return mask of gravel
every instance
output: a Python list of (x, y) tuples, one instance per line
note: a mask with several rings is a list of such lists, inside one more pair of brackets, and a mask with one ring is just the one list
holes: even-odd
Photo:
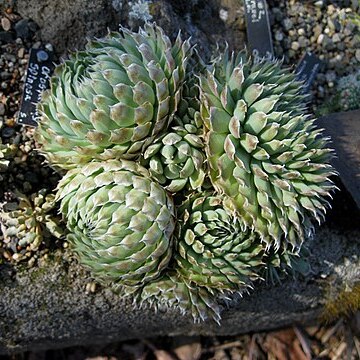
[(312, 88), (313, 111), (327, 99), (334, 95), (335, 91), (334, 82), (340, 77), (346, 74), (352, 73), (358, 68), (360, 59), (360, 40), (354, 25), (346, 19), (353, 12), (350, 1), (328, 1), (304, 2), (292, 0), (282, 1), (268, 0), (270, 12), (271, 28), (273, 33), (274, 49), (276, 57), (283, 58), (286, 65), (297, 64), (306, 51), (314, 52), (323, 63), (319, 73)]
[[(17, 113), (19, 109), (26, 68), (28, 60), (30, 47), (42, 45), (34, 31), (36, 27), (32, 21), (22, 19), (9, 9), (1, 19), (0, 38), (0, 125), (1, 144), (9, 144), (15, 148), (6, 172), (1, 173), (0, 196), (0, 205), (14, 200), (14, 193), (18, 191), (28, 196), (44, 187), (50, 190), (55, 188), (59, 177), (51, 168), (43, 165), (44, 159), (34, 150), (36, 146), (33, 137), (33, 128), (20, 126), (16, 124)], [(11, 262), (18, 262), (25, 258), (29, 261), (29, 265), (34, 265), (38, 256), (49, 251), (42, 246), (38, 254), (34, 254), (34, 258), (24, 257), (24, 250), (3, 241), (0, 234), (0, 263), (2, 258)]]

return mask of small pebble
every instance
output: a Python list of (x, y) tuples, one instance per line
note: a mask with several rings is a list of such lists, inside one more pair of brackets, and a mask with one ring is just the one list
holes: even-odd
[(360, 49), (357, 49), (355, 53), (355, 57), (358, 62), (360, 62)]
[(317, 44), (320, 45), (321, 45), (324, 39), (324, 34), (320, 34), (317, 39)]
[(220, 9), (219, 14), (220, 19), (224, 22), (226, 22), (228, 18), (228, 11), (224, 9)]
[(286, 18), (283, 20), (283, 24), (286, 31), (287, 29), (287, 31), (291, 29), (293, 26), (293, 22), (290, 20), (292, 19)]
[(4, 251), (2, 255), (4, 256), (4, 258), (8, 260), (9, 261), (10, 261), (12, 257), (10, 252), (8, 251)]
[(54, 50), (52, 44), (48, 43), (45, 45), (45, 47), (49, 52), (53, 52)]
[(275, 39), (280, 42), (281, 41), (283, 40), (284, 36), (282, 32), (278, 31), (276, 31), (275, 34)]
[(3, 137), (8, 138), (12, 137), (15, 133), (15, 132), (14, 128), (10, 127), (5, 127), (3, 128), (1, 133)]
[(293, 43), (292, 41), (291, 48), (292, 50), (297, 51), (299, 50), (300, 46), (299, 42), (295, 41)]
[(90, 293), (95, 293), (96, 289), (96, 283), (92, 282), (88, 283), (87, 282), (85, 289), (85, 293), (89, 294)]
[(322, 33), (323, 29), (324, 28), (320, 25), (322, 24), (317, 24), (313, 29), (314, 35), (316, 38)]
[(41, 43), (42, 42), (39, 41), (35, 42), (32, 46), (32, 48), (37, 49), (39, 49), (41, 45)]
[(335, 71), (330, 71), (326, 73), (325, 78), (326, 76), (326, 81), (329, 82), (334, 82), (336, 79), (336, 75)]
[(18, 54), (18, 57), (22, 59), (24, 57), (25, 49), (26, 48), (20, 48), (18, 51), (17, 56)]
[(35, 265), (35, 261), (36, 261), (35, 257), (34, 257), (30, 258), (30, 260), (28, 261), (28, 265), (29, 267), (33, 267)]
[(335, 43), (340, 42), (341, 40), (340, 35), (337, 33), (335, 33), (332, 37), (332, 41)]
[(297, 33), (298, 31), (298, 35), (301, 35), (299, 36), (304, 35), (305, 35), (305, 31), (304, 28), (299, 28), (301, 29), (298, 29)]
[(5, 17), (4, 17), (2, 18), (1, 19), (1, 25), (4, 31), (9, 31), (11, 28), (11, 23), (9, 19)]
[(16, 23), (14, 28), (17, 36), (23, 39), (27, 39), (30, 38), (30, 37), (29, 20), (25, 19), (22, 19)]
[(25, 181), (23, 184), (24, 191), (26, 192), (30, 192), (32, 189), (32, 185), (29, 183), (31, 182)]
[(12, 259), (15, 261), (19, 261), (23, 259), (25, 257), (20, 253), (15, 253), (12, 255)]

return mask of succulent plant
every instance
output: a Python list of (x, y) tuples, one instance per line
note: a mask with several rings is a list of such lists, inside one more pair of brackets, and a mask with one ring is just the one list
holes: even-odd
[(360, 71), (348, 75), (341, 78), (338, 83), (337, 88), (338, 93), (336, 98), (337, 98), (340, 110), (340, 111), (344, 111), (355, 110), (360, 108)]
[(173, 201), (161, 186), (149, 179), (149, 175), (146, 169), (134, 162), (128, 161), (109, 160), (101, 162), (92, 162), (79, 168), (70, 170), (59, 183), (57, 197), (61, 202), (60, 209), (67, 221), (67, 226), (70, 232), (69, 239), (79, 256), (81, 262), (89, 268), (94, 275), (106, 281), (127, 285), (136, 286), (154, 279), (159, 276), (161, 271), (166, 267), (170, 259), (172, 251), (172, 234), (175, 226)]
[(225, 54), (214, 61), (213, 67), (200, 77), (201, 99), (201, 113), (206, 129), (206, 149), (212, 183), (218, 193), (226, 195), (232, 204), (229, 208), (244, 225), (256, 232), (267, 245), (279, 248), (282, 241), (286, 241), (298, 249), (306, 236), (310, 234), (313, 228), (313, 218), (320, 222), (323, 217), (328, 203), (326, 198), (334, 187), (328, 178), (334, 173), (332, 168), (328, 163), (332, 151), (326, 147), (328, 141), (320, 135), (322, 131), (315, 128), (314, 121), (306, 114), (304, 97), (301, 93), (302, 83), (295, 81), (295, 75), (287, 69), (282, 69), (279, 62), (266, 62), (265, 60), (255, 63), (248, 59), (245, 53), (239, 53), (236, 57)]
[[(16, 247), (30, 251), (36, 251), (44, 240), (51, 237), (60, 238), (64, 235), (64, 230), (60, 223), (62, 219), (56, 214), (55, 199), (55, 195), (50, 193), (45, 189), (41, 189), (39, 192), (32, 194), (29, 198), (25, 195), (18, 192), (14, 195), (17, 197), (18, 203), (14, 207), (15, 203), (9, 203), (5, 205), (3, 210), (0, 214), (1, 228), (4, 238), (4, 243), (9, 243), (12, 238), (17, 238)], [(10, 204), (14, 205), (10, 208)]]
[(41, 118), (36, 137), (47, 160), (55, 166), (66, 169), (70, 169), (95, 159), (102, 160), (122, 158), (127, 159), (134, 159), (166, 129), (171, 120), (180, 100), (180, 93), (188, 59), (191, 54), (191, 48), (188, 40), (183, 42), (179, 34), (173, 46), (168, 38), (158, 26), (148, 24), (137, 33), (122, 28), (120, 33), (110, 33), (107, 37), (89, 42), (85, 51), (76, 53), (55, 69), (55, 75), (51, 80), (51, 89), (45, 92), (39, 107)]
[[(219, 301), (232, 294), (241, 294), (251, 287), (254, 281), (266, 277), (274, 279), (297, 263), (303, 241), (312, 233), (314, 220), (321, 221), (328, 205), (327, 198), (334, 187), (329, 178), (334, 172), (329, 163), (332, 154), (314, 121), (306, 112), (306, 98), (301, 91), (302, 85), (288, 69), (282, 69), (279, 61), (250, 60), (245, 52), (229, 56), (227, 51), (208, 66), (193, 55), (189, 40), (183, 42), (179, 35), (173, 46), (160, 27), (147, 25), (137, 33), (122, 28), (120, 34), (110, 34), (105, 38), (90, 42), (85, 51), (77, 52), (57, 68), (49, 90), (45, 94), (39, 107), (42, 118), (36, 136), (48, 161), (54, 166), (68, 171), (58, 185), (57, 198), (69, 232), (68, 237), (81, 263), (88, 267), (94, 276), (122, 294), (133, 297), (136, 303), (178, 308), (182, 312), (191, 312), (195, 320), (211, 317), (218, 322), (220, 317)], [(192, 71), (185, 69), (190, 59)]]
[(264, 261), (265, 265), (261, 271), (261, 275), (268, 283), (273, 284), (280, 283), (285, 278), (290, 275), (294, 277), (299, 274), (304, 276), (308, 275), (311, 271), (309, 260), (310, 254), (305, 244), (299, 249), (292, 249), (290, 244), (284, 242), (280, 248), (275, 251), (274, 249), (270, 249), (266, 254)]
[(177, 264), (176, 268), (183, 278), (197, 285), (213, 289), (239, 291), (251, 285), (251, 281), (259, 278), (259, 271), (263, 266), (264, 247), (261, 243), (258, 235), (243, 227), (241, 223), (227, 212), (224, 208), (224, 197), (206, 192), (190, 196), (178, 209), (178, 225), (176, 235), (176, 243), (174, 254)]
[(152, 176), (170, 192), (175, 193), (181, 190), (189, 184), (192, 189), (199, 189), (203, 183), (205, 176), (205, 162), (204, 143), (202, 137), (202, 123), (199, 111), (200, 106), (197, 99), (197, 90), (195, 86), (190, 88), (184, 84), (183, 96), (174, 118), (174, 125), (170, 131), (159, 138), (151, 145), (145, 151), (142, 162), (149, 170)]
[(0, 172), (2, 172), (6, 170), (7, 169), (10, 162), (9, 158), (14, 154), (16, 150), (16, 146), (15, 145), (7, 144), (2, 144), (0, 139)]
[(193, 284), (183, 279), (179, 274), (172, 270), (168, 270), (159, 278), (139, 288), (134, 289), (129, 287), (124, 287), (114, 290), (125, 296), (131, 296), (135, 304), (152, 306), (157, 309), (162, 308), (169, 308), (178, 310), (183, 314), (191, 314), (195, 322), (202, 321), (210, 318), (219, 323), (221, 319), (220, 312), (220, 307), (216, 299), (222, 297), (226, 299), (226, 295), (210, 289)]

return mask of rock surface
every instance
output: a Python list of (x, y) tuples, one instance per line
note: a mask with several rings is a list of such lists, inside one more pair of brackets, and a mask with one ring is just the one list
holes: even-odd
[(15, 2), (16, 9), (24, 19), (31, 19), (40, 27), (40, 31), (39, 35), (43, 42), (50, 42), (59, 54), (63, 54), (67, 51), (83, 48), (86, 42), (87, 37), (101, 36), (107, 33), (107, 28), (116, 29), (119, 21), (116, 17), (118, 17), (109, 0), (89, 1), (48, 1), (20, 0)]
[(360, 208), (360, 110), (338, 113), (329, 115), (318, 120), (318, 124), (325, 129), (325, 134), (331, 137), (337, 157), (333, 159), (333, 166), (337, 169), (344, 184)]
[(131, 1), (113, 0), (88, 1), (80, 0), (57, 2), (46, 0), (15, 0), (15, 10), (25, 19), (32, 19), (39, 27), (39, 37), (44, 42), (50, 42), (54, 47), (58, 55), (63, 55), (72, 50), (83, 48), (87, 39), (96, 36), (102, 36), (107, 33), (107, 29), (116, 30), (119, 24), (134, 29), (143, 24), (144, 20), (155, 21), (162, 26), (171, 38), (175, 38), (180, 29), (185, 37), (192, 37), (192, 42), (197, 44), (202, 56), (208, 57), (217, 46), (224, 47), (226, 41), (232, 49), (241, 50), (245, 45), (245, 24), (243, 14), (243, 9), (236, 0), (183, 1), (173, 0), (159, 0), (148, 2), (144, 0)]

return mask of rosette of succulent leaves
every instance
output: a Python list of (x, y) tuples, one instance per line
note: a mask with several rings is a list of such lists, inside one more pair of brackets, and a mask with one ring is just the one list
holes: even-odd
[(340, 78), (337, 85), (337, 96), (338, 104), (340, 111), (344, 111), (355, 110), (360, 108), (360, 69), (358, 71), (348, 75)]
[(329, 178), (334, 173), (329, 163), (332, 153), (312, 117), (307, 114), (305, 97), (291, 69), (283, 69), (280, 62), (264, 60), (256, 63), (244, 52), (234, 55), (226, 51), (209, 65), (189, 68), (187, 64), (193, 53), (188, 40), (183, 41), (179, 35), (173, 44), (158, 25), (147, 25), (136, 33), (122, 28), (120, 33), (90, 42), (84, 51), (74, 54), (56, 69), (50, 88), (45, 94), (39, 108), (42, 118), (36, 135), (42, 151), (51, 165), (69, 170), (58, 185), (57, 199), (70, 234), (68, 238), (81, 263), (90, 269), (96, 279), (124, 295), (131, 296), (137, 304), (149, 304), (179, 309), (182, 313), (191, 313), (195, 320), (210, 318), (220, 320), (219, 301), (248, 291), (260, 279), (268, 267), (274, 271), (289, 266), (298, 255), (303, 243), (313, 233), (314, 223), (323, 220), (333, 186)]
[[(0, 139), (0, 173), (5, 172), (10, 162), (11, 157), (13, 156), (16, 151), (16, 146), (11, 144), (3, 144)], [(2, 180), (1, 173), (0, 175), (0, 181)]]
[(24, 258), (23, 254), (37, 251), (41, 245), (46, 241), (51, 241), (54, 237), (60, 239), (64, 234), (64, 227), (61, 223), (61, 219), (57, 212), (54, 194), (50, 193), (45, 189), (44, 188), (28, 197), (18, 191), (14, 195), (16, 201), (4, 204), (0, 213), (1, 229), (3, 236), (3, 248), (10, 250), (16, 254), (14, 260), (20, 260)]

